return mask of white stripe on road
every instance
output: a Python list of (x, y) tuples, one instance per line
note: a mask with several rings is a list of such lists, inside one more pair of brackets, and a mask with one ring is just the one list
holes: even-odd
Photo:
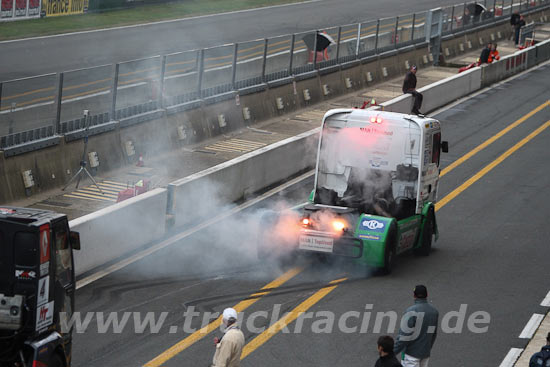
[(544, 307), (550, 307), (550, 290), (544, 299), (541, 303), (540, 305)]
[(538, 328), (544, 317), (544, 315), (540, 314), (533, 314), (529, 321), (521, 333), (519, 337), (519, 338), (530, 339), (531, 339)]
[(521, 354), (524, 350), (520, 348), (511, 348), (510, 350), (504, 359), (499, 366), (500, 367), (512, 367), (518, 359)]

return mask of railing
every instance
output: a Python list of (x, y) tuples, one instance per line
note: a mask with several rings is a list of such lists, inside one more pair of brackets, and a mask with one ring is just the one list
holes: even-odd
[[(91, 110), (91, 126), (127, 119), (163, 108), (214, 101), (232, 97), (236, 90), (241, 95), (261, 90), (268, 85), (288, 82), (290, 77), (305, 78), (319, 70), (327, 69), (403, 47), (427, 42), (427, 29), (425, 25), (431, 10), (400, 16), (312, 31), (176, 53), (84, 69), (2, 82), (0, 84), (0, 149), (82, 129), (82, 110)], [(550, 5), (550, 0), (485, 0), (481, 2), (464, 3), (442, 9), (442, 36), (451, 35), (506, 20), (514, 11), (529, 12)], [(309, 35), (315, 35), (318, 31), (328, 34), (335, 42), (324, 52), (310, 52), (303, 39)]]

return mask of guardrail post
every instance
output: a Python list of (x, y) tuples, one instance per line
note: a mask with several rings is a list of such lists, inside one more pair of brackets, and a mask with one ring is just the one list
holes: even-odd
[(467, 3), (464, 3), (463, 9), (462, 26), (463, 30), (465, 27), (465, 21), (464, 21), (466, 13), (467, 7)]
[(264, 42), (263, 58), (262, 67), (262, 71), (261, 78), (262, 82), (266, 83), (266, 64), (267, 60), (268, 44), (268, 39), (266, 38), (265, 37)]
[(356, 58), (358, 58), (360, 46), (361, 38), (361, 34), (362, 24), (360, 23), (358, 23), (357, 37), (356, 50), (355, 54)]
[(288, 74), (291, 75), (293, 74), (293, 57), (295, 42), (295, 34), (292, 34), (291, 39), (290, 57), (289, 64), (289, 69)]
[(235, 81), (236, 83), (236, 70), (237, 66), (238, 50), (238, 43), (235, 43), (234, 46), (233, 58), (232, 65), (232, 77), (231, 81), (232, 89), (235, 90), (236, 88)]
[(202, 87), (204, 67), (204, 49), (200, 49), (202, 50), (199, 50), (198, 61), (198, 66), (197, 87), (197, 94), (199, 99), (201, 99), (202, 95)]
[(64, 73), (62, 72), (58, 74), (57, 82), (56, 103), (56, 107), (55, 128), (56, 134), (61, 134), (61, 126), (60, 122), (61, 118), (62, 98), (63, 86)]
[(111, 115), (110, 117), (111, 121), (115, 120), (116, 118), (116, 110), (117, 94), (118, 88), (119, 72), (120, 66), (118, 63), (114, 65), (114, 72), (112, 88), (111, 92), (112, 94)]
[(453, 4), (451, 14), (451, 19), (450, 22), (451, 20), (450, 30), (452, 34), (454, 19), (454, 13), (455, 7)]
[(377, 22), (376, 28), (375, 45), (375, 54), (378, 54), (378, 43), (379, 33), (380, 23), (380, 19), (378, 19)]
[[(336, 56), (336, 62), (339, 63), (340, 46), (341, 40), (341, 33), (342, 29), (341, 25), (338, 29), (337, 43)], [(1, 88), (0, 87), (0, 92), (1, 92)], [(0, 99), (1, 97), (1, 93), (0, 94)]]
[(415, 23), (416, 19), (416, 13), (413, 13), (412, 25), (411, 32), (411, 41), (414, 42)]
[(398, 40), (398, 30), (399, 20), (399, 16), (396, 16), (395, 28), (394, 33), (394, 48), (397, 48)]
[(497, 18), (496, 16), (496, 12), (497, 0), (493, 0), (493, 18), (495, 23)]
[(313, 49), (314, 53), (313, 64), (315, 70), (317, 67), (317, 40), (319, 31), (317, 29), (315, 32), (314, 45)]
[(159, 84), (159, 104), (160, 108), (164, 108), (164, 88), (165, 82), (166, 64), (167, 56), (163, 54), (161, 61), (161, 68)]

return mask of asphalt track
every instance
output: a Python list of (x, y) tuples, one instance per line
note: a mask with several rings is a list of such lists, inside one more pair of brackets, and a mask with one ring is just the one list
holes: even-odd
[[(168, 313), (164, 325), (158, 333), (135, 333), (132, 322), (119, 333), (99, 334), (96, 326), (74, 336), (73, 366), (208, 366), (214, 351), (212, 339), (219, 331), (189, 336), (183, 330), (183, 312), (191, 306), (202, 313), (206, 311), (218, 312), (235, 305), (247, 312), (268, 311), (271, 318), (274, 305), (280, 305), (281, 314), (294, 310), (335, 312), (337, 318), (347, 311), (364, 312), (367, 304), (372, 304), (372, 319), (367, 333), (344, 333), (335, 326), (331, 333), (312, 333), (312, 320), (304, 320), (301, 333), (294, 333), (297, 321), (289, 323), (290, 332), (259, 336), (246, 330), (245, 366), (370, 366), (376, 359), (376, 340), (380, 334), (372, 332), (375, 312), (395, 311), (399, 316), (412, 301), (412, 287), (420, 282), (427, 285), (431, 301), (443, 315), (467, 305), (467, 317), (476, 311), (487, 311), (491, 317), (487, 333), (471, 333), (465, 326), (463, 332), (453, 334), (440, 332), (432, 353), (431, 366), (494, 366), (499, 364), (511, 347), (520, 346), (518, 336), (540, 301), (550, 288), (550, 280), (547, 276), (547, 260), (550, 256), (548, 219), (550, 176), (548, 168), (550, 129), (550, 109), (549, 105), (550, 65), (542, 67), (483, 92), (436, 115), (441, 120), (444, 139), (450, 142), (450, 153), (442, 156), (443, 175), (439, 190), (440, 203), (437, 214), (440, 236), (432, 255), (423, 259), (408, 254), (399, 258), (395, 272), (388, 276), (366, 277), (344, 263), (324, 264), (304, 262), (280, 270), (255, 260), (253, 231), (262, 210), (285, 203), (288, 207), (303, 202), (312, 186), (310, 178), (234, 216), (78, 290), (76, 309), (82, 312), (134, 312)], [(445, 168), (494, 136), (493, 142), (451, 170)], [(255, 325), (268, 324), (269, 320), (259, 318)], [(504, 134), (497, 134), (515, 122), (514, 127)], [(191, 325), (198, 328), (201, 322), (195, 318)], [(349, 326), (358, 322), (350, 318)], [(168, 350), (175, 344), (179, 350)]]

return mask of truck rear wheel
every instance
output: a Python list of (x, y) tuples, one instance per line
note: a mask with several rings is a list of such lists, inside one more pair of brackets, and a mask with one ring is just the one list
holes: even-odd
[(415, 255), (422, 256), (429, 256), (432, 246), (432, 242), (434, 230), (434, 215), (432, 209), (427, 216), (426, 221), (424, 225), (423, 232), (421, 240), (421, 246), (414, 250)]
[(380, 269), (381, 273), (385, 275), (390, 274), (394, 267), (395, 266), (397, 241), (397, 229), (394, 222), (389, 230), (388, 235), (386, 241), (384, 255), (384, 266)]

